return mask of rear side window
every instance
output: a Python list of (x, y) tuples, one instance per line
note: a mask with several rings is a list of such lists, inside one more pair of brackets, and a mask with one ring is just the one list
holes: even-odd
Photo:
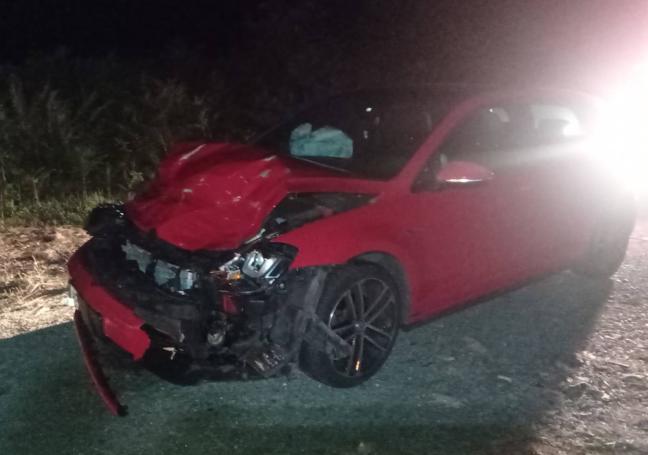
[(585, 126), (583, 122), (575, 109), (563, 105), (549, 104), (531, 104), (530, 108), (533, 124), (533, 135), (537, 144), (547, 144), (570, 141), (571, 140), (581, 138), (585, 135)]
[(441, 148), (441, 161), (456, 160), (475, 162), (493, 168), (524, 163), (541, 152), (540, 147), (569, 144), (584, 138), (587, 134), (592, 113), (585, 107), (572, 106), (560, 103), (539, 102), (537, 103), (487, 106), (477, 110), (452, 132)]

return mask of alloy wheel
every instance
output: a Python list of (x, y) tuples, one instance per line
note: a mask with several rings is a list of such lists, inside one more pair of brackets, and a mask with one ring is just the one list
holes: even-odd
[(377, 278), (366, 278), (355, 283), (341, 295), (330, 313), (328, 320), (328, 327), (352, 346), (351, 353), (348, 357), (333, 360), (333, 364), (338, 373), (350, 377), (357, 377), (370, 373), (381, 365), (389, 354), (398, 329), (398, 309), (394, 293), (388, 284)]

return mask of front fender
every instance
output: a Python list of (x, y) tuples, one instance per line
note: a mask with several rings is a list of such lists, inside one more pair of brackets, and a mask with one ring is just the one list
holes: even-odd
[(371, 210), (375, 207), (364, 207), (359, 209), (343, 213), (316, 221), (277, 237), (275, 241), (294, 245), (299, 251), (290, 268), (295, 269), (306, 267), (344, 264), (360, 256), (376, 253), (384, 253), (394, 258), (401, 266), (411, 287), (412, 300), (417, 300), (419, 287), (423, 272), (417, 267), (414, 255), (400, 246), (398, 240), (401, 236), (402, 227), (388, 216), (382, 216), (382, 210)]
[(392, 240), (398, 238), (393, 231), (393, 225), (384, 223), (359, 209), (353, 211), (339, 214), (310, 223), (277, 237), (275, 241), (292, 245), (298, 248), (298, 253), (291, 267), (298, 268), (313, 266), (342, 264), (357, 256), (365, 253), (381, 251), (396, 257), (401, 263), (408, 263), (407, 253), (400, 248), (397, 242)]

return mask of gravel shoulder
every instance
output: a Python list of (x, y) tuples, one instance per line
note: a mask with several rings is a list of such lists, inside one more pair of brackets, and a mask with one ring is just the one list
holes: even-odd
[(0, 340), (38, 329), (48, 327), (71, 320), (70, 308), (66, 306), (64, 298), (67, 290), (67, 275), (66, 264), (69, 257), (77, 247), (87, 239), (85, 232), (79, 227), (63, 226), (65, 227), (24, 227), (0, 228)]
[[(31, 295), (24, 293), (33, 271), (28, 264), (47, 263), (41, 259), (9, 258), (23, 267), (18, 275), (9, 266), (9, 259), (3, 258), (0, 286), (7, 286), (9, 273), (20, 281), (0, 292), (0, 394), (0, 454), (65, 453), (72, 454), (207, 453), (315, 453), (566, 454), (648, 454), (648, 276), (648, 222), (642, 221), (634, 232), (626, 261), (613, 280), (593, 281), (565, 271), (401, 334), (389, 361), (375, 379), (354, 390), (336, 390), (317, 384), (298, 372), (270, 380), (204, 383), (193, 387), (175, 387), (124, 361), (114, 361), (107, 366), (112, 383), (131, 412), (127, 418), (110, 417), (89, 385), (70, 323), (71, 309), (62, 304), (64, 258), (84, 238), (80, 229), (51, 235), (65, 237), (66, 247), (56, 247), (57, 242), (42, 240), (27, 257), (36, 258), (50, 247), (58, 252), (47, 267), (51, 274)], [(18, 230), (9, 235), (0, 232), (0, 246), (14, 245), (22, 236), (42, 235)]]

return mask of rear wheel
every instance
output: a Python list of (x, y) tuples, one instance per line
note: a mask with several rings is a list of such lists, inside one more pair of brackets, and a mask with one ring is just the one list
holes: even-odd
[(335, 359), (305, 343), (301, 353), (300, 366), (311, 377), (326, 384), (336, 387), (350, 387), (360, 384), (375, 374), (387, 359), (395, 342), (400, 324), (400, 304), (396, 287), (390, 275), (379, 266), (368, 265), (349, 265), (332, 272), (328, 279), (316, 311), (318, 316), (326, 323), (328, 327), (351, 345), (351, 355)]
[(618, 269), (624, 260), (630, 236), (634, 226), (635, 213), (633, 204), (627, 203), (606, 214), (601, 220), (592, 235), (588, 250), (582, 259), (573, 270), (577, 273), (596, 278), (606, 278), (612, 276)]

